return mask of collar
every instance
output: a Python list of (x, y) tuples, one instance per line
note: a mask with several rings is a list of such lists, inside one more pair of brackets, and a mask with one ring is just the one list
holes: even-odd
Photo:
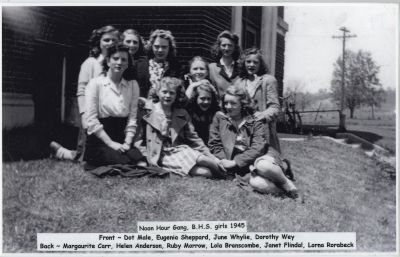
[(104, 60), (105, 59), (103, 55), (101, 54), (96, 58), (96, 62), (97, 61), (101, 64)]
[(238, 66), (236, 61), (232, 61), (234, 62), (230, 65), (233, 65), (232, 75), (230, 77), (225, 71), (224, 66), (225, 65), (221, 64), (221, 60), (220, 58), (220, 62), (216, 62), (216, 65), (219, 69), (219, 74), (227, 80), (227, 81), (231, 82), (232, 79), (236, 77), (239, 73), (238, 69), (237, 65)]
[[(248, 126), (252, 125), (255, 121), (255, 119), (253, 115), (247, 115), (239, 125), (239, 128), (246, 126)], [(222, 116), (222, 119), (226, 121), (232, 125), (233, 127), (234, 125), (231, 118), (227, 115), (221, 111), (217, 112)]]
[[(186, 110), (178, 108), (177, 108), (172, 111), (171, 118), (171, 122), (172, 120), (171, 126), (173, 129), (171, 135), (173, 140), (174, 140), (181, 129), (187, 122), (186, 115), (187, 114)], [(151, 111), (147, 114), (143, 116), (143, 120), (144, 120), (152, 127), (157, 130), (161, 132), (161, 125), (163, 118), (158, 112), (154, 111), (154, 104), (149, 104), (145, 106), (147, 107), (145, 108), (151, 108)]]
[(110, 77), (106, 75), (103, 80), (103, 86), (107, 87), (107, 86), (111, 88), (115, 93), (119, 94), (122, 92), (120, 92), (123, 87), (127, 87), (129, 83), (123, 77), (121, 80), (119, 84), (117, 85), (112, 81), (111, 81)]
[(222, 59), (221, 57), (219, 63), (221, 66), (230, 67), (228, 68), (233, 68), (234, 64), (235, 66), (235, 62), (233, 59), (232, 61), (229, 65), (225, 65), (222, 60)]
[(165, 60), (166, 61), (160, 62), (162, 63), (156, 62), (153, 58), (149, 60), (149, 64), (151, 67), (160, 68), (165, 68), (169, 66), (169, 62)]

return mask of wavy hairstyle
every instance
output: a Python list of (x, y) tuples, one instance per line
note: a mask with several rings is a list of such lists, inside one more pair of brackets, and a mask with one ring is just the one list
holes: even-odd
[(194, 89), (189, 98), (188, 103), (186, 107), (186, 109), (190, 112), (198, 113), (203, 112), (199, 107), (197, 103), (197, 99), (199, 96), (199, 90), (202, 90), (207, 92), (211, 94), (211, 104), (207, 112), (212, 118), (216, 112), (219, 111), (219, 98), (215, 89), (211, 83), (207, 80), (201, 80), (199, 85), (195, 88)]
[(226, 95), (230, 95), (238, 97), (240, 101), (242, 109), (241, 112), (243, 116), (247, 115), (251, 115), (253, 114), (255, 110), (253, 101), (250, 97), (245, 88), (239, 85), (232, 85), (227, 88), (227, 89), (225, 93), (222, 97), (222, 112), (227, 113), (224, 103)]
[(126, 70), (125, 70), (123, 74), (123, 78), (129, 80), (133, 79), (131, 75), (128, 73), (132, 72), (129, 70), (132, 70), (133, 66), (132, 58), (130, 58), (129, 47), (125, 46), (122, 42), (118, 42), (120, 43), (114, 44), (108, 48), (107, 54), (105, 59), (103, 61), (103, 73), (106, 74), (109, 69), (109, 65), (108, 67), (107, 62), (111, 57), (112, 55), (118, 52), (126, 52), (128, 55), (128, 66)]
[(102, 27), (98, 29), (93, 30), (89, 42), (91, 48), (89, 52), (89, 56), (96, 58), (101, 54), (100, 43), (101, 38), (103, 35), (108, 33), (115, 34), (118, 42), (120, 36), (119, 32), (115, 27), (111, 25), (107, 25)]
[(176, 58), (176, 42), (174, 37), (171, 32), (172, 31), (166, 30), (158, 29), (152, 32), (151, 33), (148, 42), (146, 46), (146, 50), (150, 59), (154, 57), (154, 54), (152, 48), (154, 43), (157, 38), (157, 37), (168, 40), (169, 44), (169, 49), (167, 57), (167, 60), (170, 61)]
[(136, 30), (132, 29), (127, 29), (122, 32), (121, 37), (122, 43), (125, 39), (126, 35), (130, 35), (128, 34), (135, 35), (138, 39), (139, 43), (139, 47), (137, 51), (133, 56), (134, 59), (138, 58), (138, 57), (146, 55), (144, 45), (144, 40)]
[(241, 56), (240, 60), (239, 61), (240, 77), (243, 78), (247, 78), (248, 76), (247, 70), (245, 65), (245, 61), (248, 56), (251, 55), (256, 55), (260, 63), (260, 66), (258, 71), (256, 74), (259, 76), (261, 76), (268, 73), (269, 71), (268, 66), (265, 61), (262, 54), (261, 50), (257, 48), (253, 47), (253, 48), (246, 49)]
[(221, 40), (222, 38), (226, 38), (232, 41), (234, 45), (234, 50), (232, 54), (232, 56), (233, 60), (237, 61), (239, 59), (241, 51), (239, 44), (239, 37), (235, 34), (227, 30), (225, 30), (220, 33), (217, 37), (217, 39), (211, 49), (211, 52), (215, 60), (215, 61), (219, 61), (219, 60), (222, 56), (222, 52), (220, 49)]
[(163, 77), (160, 81), (160, 82), (156, 84), (155, 90), (152, 93), (150, 98), (152, 99), (154, 103), (159, 102), (159, 98), (157, 94), (158, 91), (165, 85), (171, 87), (175, 90), (176, 94), (176, 98), (173, 104), (172, 103), (172, 108), (183, 108), (187, 103), (187, 97), (185, 93), (184, 84), (184, 82), (180, 79), (173, 77)]

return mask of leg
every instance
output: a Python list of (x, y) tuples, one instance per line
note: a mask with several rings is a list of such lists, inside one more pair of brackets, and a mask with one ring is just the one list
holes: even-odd
[(287, 192), (292, 192), (290, 191), (298, 190), (297, 189), (291, 180), (288, 179), (284, 174), (281, 167), (274, 163), (274, 161), (273, 157), (267, 156), (263, 157), (263, 158), (256, 162), (255, 167), (257, 171), (257, 174), (271, 181), (281, 188)]
[(200, 166), (208, 168), (212, 174), (214, 178), (225, 178), (225, 174), (221, 171), (216, 161), (208, 156), (202, 155), (198, 157), (198, 158), (196, 161), (196, 166)]
[(142, 154), (139, 149), (133, 146), (132, 147), (132, 148), (126, 152), (126, 154), (131, 161), (131, 163), (133, 163), (137, 165), (137, 166), (146, 167), (147, 167), (147, 164), (146, 159)]
[(249, 181), (250, 186), (260, 193), (278, 193), (282, 191), (277, 187), (276, 187), (274, 183), (263, 177), (258, 175), (255, 175), (251, 174)]
[(67, 149), (59, 144), (59, 143), (53, 141), (50, 143), (50, 147), (56, 158), (62, 160), (74, 160), (76, 157), (76, 151), (70, 150)]
[(209, 168), (198, 166), (196, 165), (190, 170), (189, 175), (194, 176), (200, 176), (208, 178), (212, 178), (212, 176), (213, 176)]

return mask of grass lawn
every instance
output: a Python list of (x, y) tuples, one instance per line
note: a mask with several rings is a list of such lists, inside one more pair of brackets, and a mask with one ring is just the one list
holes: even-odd
[(220, 181), (198, 178), (122, 178), (116, 177), (100, 179), (84, 172), (77, 164), (57, 161), (49, 159), (3, 163), (3, 252), (36, 252), (36, 233), (53, 232), (136, 232), (136, 221), (213, 220), (247, 220), (248, 232), (357, 232), (357, 251), (395, 251), (396, 241), (396, 188), (394, 168), (380, 164), (366, 156), (362, 151), (324, 139), (311, 138), (301, 142), (281, 141), (282, 147), (286, 157), (290, 157), (297, 180), (296, 184), (300, 191), (300, 198), (295, 201), (291, 199), (248, 192), (238, 187), (231, 181)]

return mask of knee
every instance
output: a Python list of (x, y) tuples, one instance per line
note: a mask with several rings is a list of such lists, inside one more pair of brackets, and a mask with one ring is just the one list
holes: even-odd
[(273, 158), (269, 159), (265, 159), (258, 161), (255, 167), (257, 171), (257, 174), (262, 175), (260, 176), (267, 177), (273, 175), (279, 175), (283, 172), (280, 166), (274, 163)]
[(212, 177), (212, 173), (210, 169), (205, 167), (202, 167), (196, 166), (192, 168), (189, 173), (192, 176), (200, 176), (210, 178)]
[(208, 156), (204, 155), (200, 155), (196, 161), (196, 164), (200, 166), (202, 166), (214, 168), (217, 164), (215, 160)]
[(250, 186), (255, 190), (261, 193), (274, 193), (279, 191), (279, 190), (275, 185), (274, 183), (263, 177), (255, 175), (251, 175), (249, 182)]

